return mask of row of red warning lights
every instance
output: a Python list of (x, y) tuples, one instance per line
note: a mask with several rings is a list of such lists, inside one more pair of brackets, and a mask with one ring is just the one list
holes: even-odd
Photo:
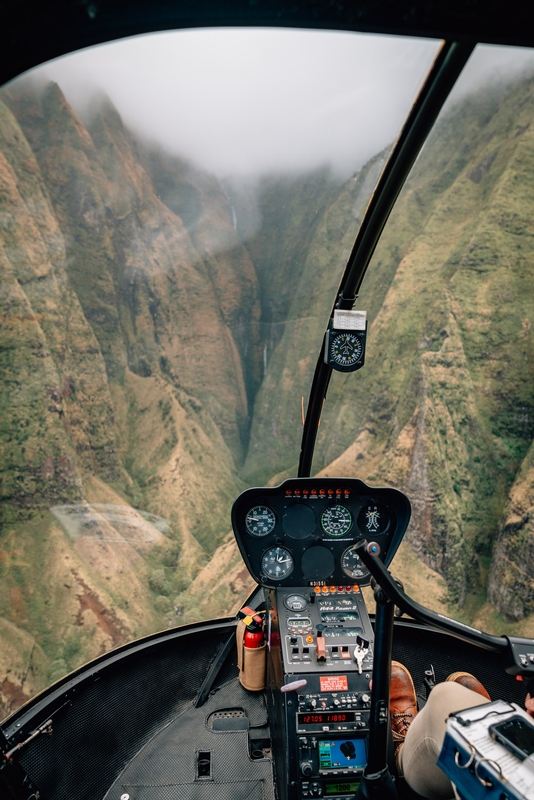
[(316, 594), (334, 594), (338, 593), (351, 592), (359, 592), (359, 585), (348, 585), (346, 586), (317, 586), (313, 587)]
[(309, 489), (286, 489), (285, 495), (289, 497), (294, 496), (298, 497), (301, 496), (310, 496), (329, 497), (340, 496), (349, 497), (351, 493), (350, 489)]

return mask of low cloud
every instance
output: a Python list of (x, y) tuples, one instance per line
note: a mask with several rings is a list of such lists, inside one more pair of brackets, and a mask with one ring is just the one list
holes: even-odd
[[(272, 172), (301, 171), (329, 163), (340, 176), (346, 177), (394, 140), (440, 47), (437, 41), (347, 33), (273, 29), (199, 29), (144, 35), (91, 48), (58, 59), (33, 71), (37, 77), (56, 80), (77, 112), (83, 117), (88, 111), (93, 96), (104, 91), (116, 106), (127, 124), (148, 140), (158, 141), (169, 152), (187, 157), (222, 178)], [(533, 62), (531, 52), (513, 48), (479, 47), (454, 93), (464, 94), (492, 76), (516, 72)]]

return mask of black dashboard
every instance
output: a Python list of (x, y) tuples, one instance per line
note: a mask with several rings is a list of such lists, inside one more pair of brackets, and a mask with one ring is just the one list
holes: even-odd
[(369, 573), (353, 549), (354, 542), (366, 538), (374, 552), (387, 566), (391, 561), (402, 539), (410, 518), (411, 508), (407, 497), (397, 489), (369, 487), (362, 480), (350, 478), (298, 478), (288, 480), (278, 486), (248, 489), (237, 498), (232, 508), (232, 525), (241, 554), (251, 574), (258, 583), (268, 588), (290, 586), (367, 585), (370, 581)]

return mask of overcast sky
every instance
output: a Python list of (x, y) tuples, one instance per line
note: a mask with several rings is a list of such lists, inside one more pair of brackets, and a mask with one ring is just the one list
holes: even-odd
[[(202, 29), (146, 35), (95, 47), (50, 62), (32, 73), (58, 82), (71, 104), (83, 116), (95, 92), (106, 91), (128, 125), (173, 152), (190, 158), (221, 177), (284, 170), (300, 170), (328, 162), (344, 177), (393, 141), (438, 50), (439, 42), (346, 33), (269, 29)], [(487, 48), (476, 57), (459, 91), (464, 91), (493, 69), (501, 72), (520, 69), (532, 56), (530, 52)]]

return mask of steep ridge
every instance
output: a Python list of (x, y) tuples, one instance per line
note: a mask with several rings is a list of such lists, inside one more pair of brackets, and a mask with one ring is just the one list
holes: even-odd
[[(0, 619), (9, 641), (32, 642), (41, 656), (32, 682), (13, 656), (13, 646), (3, 649), (0, 712), (8, 713), (32, 692), (102, 651), (177, 621), (174, 598), (208, 561), (209, 554), (227, 532), (227, 520), (221, 514), (241, 488), (234, 463), (241, 461), (248, 426), (247, 401), (240, 352), (232, 331), (240, 328), (235, 312), (245, 292), (251, 319), (245, 340), (254, 348), (254, 321), (259, 316), (254, 272), (228, 217), (218, 221), (235, 248), (230, 258), (210, 254), (210, 243), (199, 235), (204, 254), (198, 253), (181, 219), (157, 198), (152, 182), (116, 112), (106, 104), (89, 132), (76, 117), (55, 85), (39, 96), (24, 86), (4, 92), (1, 108), (2, 294), (2, 527), (0, 533)], [(232, 300), (223, 289), (233, 267), (237, 276)], [(209, 274), (220, 265), (218, 289)]]
[[(334, 374), (322, 418), (315, 461), (319, 474), (360, 476), (372, 484), (390, 484), (405, 490), (412, 501), (413, 517), (407, 537), (402, 577), (410, 583), (422, 568), (421, 561), (446, 578), (446, 594), (456, 616), (495, 630), (533, 632), (531, 485), (531, 446), (534, 430), (533, 348), (531, 325), (534, 313), (532, 289), (533, 235), (534, 81), (528, 79), (468, 98), (443, 117), (423, 151), (390, 219), (363, 285), (358, 306), (369, 310), (370, 322), (366, 368), (349, 377)], [(299, 400), (309, 382), (329, 307), (313, 294), (316, 280), (328, 281), (326, 262), (328, 224), (341, 235), (350, 217), (350, 190), (362, 174), (345, 185), (316, 226), (303, 273), (309, 319), (304, 322), (296, 311), (298, 296), (289, 312), (297, 322), (288, 327), (271, 360), (257, 399), (246, 469), (248, 477), (294, 474), (301, 432)], [(426, 601), (437, 608), (443, 605), (443, 587), (434, 592), (426, 588)], [(289, 388), (278, 406), (273, 394), (280, 385)], [(316, 252), (323, 270), (312, 271)], [(486, 602), (488, 574), (490, 603)]]
[[(388, 480), (408, 490), (414, 500), (415, 516), (409, 539), (429, 565), (446, 575), (453, 599), (462, 601), (468, 588), (479, 590), (507, 501), (508, 493), (533, 438), (532, 341), (530, 331), (534, 300), (530, 290), (534, 241), (531, 223), (532, 183), (534, 83), (526, 80), (513, 91), (495, 92), (491, 104), (472, 98), (444, 120), (425, 149), (374, 258), (379, 269), (392, 263), (393, 242), (402, 242), (408, 210), (418, 202), (425, 211), (424, 228), (405, 248), (371, 333), (369, 348), (379, 369), (362, 375), (357, 391), (358, 406), (340, 411), (345, 423), (372, 432), (373, 447), (382, 449), (381, 465), (371, 473), (374, 480)], [(378, 396), (371, 389), (372, 381), (384, 388)]]
[[(120, 374), (126, 367), (142, 377), (163, 373), (206, 404), (238, 460), (242, 452), (239, 429), (247, 415), (243, 377), (236, 346), (213, 293), (208, 270), (180, 219), (157, 198), (149, 176), (139, 162), (134, 143), (114, 109), (107, 103), (92, 122), (92, 138), (73, 113), (57, 86), (51, 85), (40, 98), (41, 114), (30, 113), (27, 125), (25, 113), (31, 98), (9, 98), (12, 108), (19, 109), (18, 116), (42, 170), (61, 229), (69, 241), (68, 275), (97, 334), (111, 379)], [(245, 291), (250, 307), (255, 307), (254, 276), (243, 252), (248, 283), (237, 282), (230, 298), (224, 297), (229, 317), (236, 304), (242, 307)], [(191, 341), (191, 330), (205, 329), (205, 341)], [(197, 348), (203, 349), (203, 360), (196, 357)], [(210, 348), (209, 343), (217, 340), (217, 348)], [(209, 243), (204, 242), (204, 249), (209, 252)], [(227, 230), (233, 231), (227, 219)], [(203, 325), (197, 323), (200, 314)]]
[[(53, 498), (66, 501), (80, 496), (77, 488), (73, 449), (83, 465), (85, 459), (93, 460), (98, 469), (116, 475), (118, 467), (111, 417), (112, 413), (105, 366), (92, 330), (88, 325), (75, 293), (69, 288), (64, 266), (66, 258), (64, 242), (36, 162), (15, 120), (4, 105), (2, 115), (2, 188), (4, 214), (2, 259), (5, 291), (2, 296), (5, 318), (3, 333), (10, 338), (3, 353), (10, 380), (6, 385), (9, 411), (1, 422), (6, 426), (2, 444), (10, 443), (8, 457), (19, 462), (7, 470), (3, 486), (18, 507), (38, 506)], [(20, 474), (19, 469), (25, 462), (25, 448), (40, 448), (31, 457), (40, 480), (31, 482), (32, 469)], [(63, 417), (67, 411), (75, 429), (72, 441), (66, 431)]]
[[(295, 474), (298, 461), (302, 431), (302, 405), (308, 395), (319, 350), (344, 265), (349, 255), (368, 200), (384, 163), (384, 154), (380, 154), (348, 181), (334, 195), (331, 186), (323, 185), (321, 195), (334, 197), (313, 225), (303, 214), (303, 219), (311, 237), (296, 276), (296, 281), (289, 296), (279, 289), (276, 280), (270, 288), (270, 297), (281, 291), (287, 307), (281, 320), (273, 320), (280, 323), (279, 343), (274, 339), (265, 375), (255, 402), (249, 447), (243, 473), (248, 482), (266, 482), (272, 475), (289, 472)], [(288, 246), (285, 251), (280, 248), (286, 270), (292, 270), (292, 248)], [(312, 188), (325, 179), (320, 173), (314, 177)], [(302, 204), (305, 198), (301, 196), (292, 202)], [(312, 200), (316, 202), (318, 193), (316, 188)]]
[[(167, 626), (232, 612), (251, 586), (228, 532), (230, 502), (246, 484), (272, 481), (295, 472), (301, 436), (301, 416), (335, 289), (384, 159), (382, 153), (339, 188), (325, 169), (306, 176), (264, 178), (258, 185), (255, 230), (245, 200), (196, 167), (151, 145), (138, 145), (108, 100), (100, 102), (90, 124), (83, 126), (54, 84), (39, 94), (22, 82), (2, 92), (0, 107), (1, 358), (2, 362), (0, 584), (0, 716), (79, 663), (130, 639)], [(315, 466), (319, 474), (344, 474), (403, 488), (412, 499), (413, 519), (398, 567), (413, 595), (487, 627), (530, 631), (533, 611), (532, 476), (534, 413), (532, 322), (534, 82), (526, 80), (462, 103), (441, 120), (418, 161), (376, 251), (357, 306), (368, 310), (370, 324), (366, 367), (354, 376), (334, 374), (320, 427)]]

